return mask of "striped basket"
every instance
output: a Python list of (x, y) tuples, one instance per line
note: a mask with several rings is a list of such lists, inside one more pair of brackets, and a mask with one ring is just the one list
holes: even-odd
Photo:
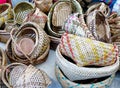
[(107, 5), (103, 2), (100, 2), (93, 4), (91, 6), (87, 6), (89, 7), (87, 11), (86, 12), (87, 15), (89, 15), (92, 11), (97, 10), (102, 12), (105, 16), (106, 17), (108, 17), (110, 14), (110, 9), (108, 5)]
[(64, 57), (61, 53), (60, 46), (58, 46), (56, 52), (57, 59), (56, 62), (57, 64), (66, 76), (67, 77), (72, 81), (79, 80), (89, 79), (94, 78), (98, 78), (108, 76), (113, 74), (118, 70), (119, 66), (119, 58), (117, 58), (117, 61), (113, 64), (109, 66), (101, 67), (92, 66), (84, 67), (80, 67), (76, 65), (72, 60), (71, 62), (71, 59)]
[(110, 29), (108, 21), (105, 17), (103, 13), (100, 11), (96, 10), (88, 14), (87, 19), (86, 17), (87, 21), (87, 24), (89, 29), (92, 33), (96, 40), (103, 41), (103, 42), (107, 42), (111, 41), (110, 38), (111, 36)]
[(3, 70), (2, 75), (2, 79), (5, 85), (9, 88), (47, 88), (51, 83), (51, 81), (48, 76), (45, 72), (39, 69), (38, 69), (31, 65), (27, 66), (23, 64), (19, 63), (13, 63), (9, 65)]
[(90, 31), (87, 26), (85, 20), (85, 15), (77, 13), (73, 13), (75, 14), (71, 14), (65, 22), (63, 27), (62, 28), (64, 31), (65, 29), (65, 32), (72, 34), (79, 35), (77, 36), (87, 37), (91, 39), (95, 39)]
[(7, 58), (6, 54), (2, 48), (0, 48), (0, 81), (1, 79), (1, 73), (3, 69), (7, 64)]
[(27, 14), (29, 14), (34, 7), (31, 3), (27, 2), (21, 2), (17, 4), (13, 9), (14, 16), (14, 20), (17, 22), (15, 23), (22, 24), (23, 20), (26, 18)]
[[(63, 27), (61, 26), (65, 23), (64, 22), (71, 13), (73, 13), (77, 12), (82, 14), (82, 9), (78, 2), (75, 0), (60, 0), (53, 4), (50, 11), (48, 14), (48, 22), (47, 20), (48, 33), (49, 35), (60, 38), (61, 36), (64, 32), (61, 27)], [(69, 9), (66, 9), (67, 8)]]
[[(109, 88), (113, 80), (115, 75), (114, 74), (110, 76), (101, 78), (94, 79), (90, 80), (78, 81), (79, 82), (70, 81), (62, 72), (58, 66), (56, 66), (55, 69), (56, 76), (58, 80), (61, 84), (63, 88)], [(87, 82), (89, 83), (86, 83)]]
[(27, 64), (33, 63), (31, 64), (37, 64), (45, 61), (46, 59), (45, 57), (47, 56), (49, 51), (50, 45), (49, 46), (50, 41), (47, 35), (40, 26), (35, 23), (31, 22), (26, 22), (28, 23), (25, 23), (19, 27), (17, 31), (13, 34), (11, 34), (11, 38), (7, 43), (6, 51), (8, 56), (9, 56), (10, 60), (17, 62), (19, 62)]
[(5, 4), (0, 4), (0, 27), (4, 25), (2, 24), (6, 23), (4, 22), (12, 18), (11, 11), (11, 5), (8, 3), (3, 3)]

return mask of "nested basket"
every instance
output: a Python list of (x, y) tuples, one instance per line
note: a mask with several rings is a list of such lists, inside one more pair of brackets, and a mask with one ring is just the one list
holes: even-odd
[(0, 4), (0, 27), (2, 27), (5, 22), (6, 21), (12, 18), (11, 11), (11, 5), (8, 3), (3, 3), (5, 4)]
[(110, 28), (108, 21), (105, 16), (101, 11), (97, 10), (94, 11), (88, 14), (87, 19), (86, 17), (87, 21), (86, 20), (89, 29), (92, 33), (96, 40), (100, 41), (107, 42), (107, 43), (111, 41), (110, 38), (111, 37)]
[(13, 63), (4, 68), (4, 69), (2, 73), (2, 79), (5, 85), (9, 88), (47, 88), (51, 83), (51, 81), (48, 76), (45, 72), (39, 69), (38, 69), (31, 65), (27, 66), (23, 64), (19, 63)]
[(3, 49), (1, 47), (0, 50), (0, 80), (1, 78), (1, 73), (3, 69), (7, 64), (7, 57)]
[(67, 78), (63, 73), (60, 68), (56, 65), (55, 69), (55, 73), (58, 80), (61, 84), (63, 88), (109, 88), (114, 78), (115, 74), (110, 75), (110, 76), (99, 78), (87, 80), (80, 80), (72, 81)]
[(87, 16), (88, 15), (93, 11), (97, 10), (102, 12), (105, 16), (106, 17), (108, 17), (110, 14), (110, 9), (108, 5), (107, 5), (103, 2), (99, 2), (94, 4), (93, 3), (90, 7), (89, 5), (88, 8), (86, 12)]
[(27, 2), (21, 2), (17, 4), (13, 9), (14, 16), (14, 20), (17, 22), (15, 23), (22, 24), (23, 21), (27, 15), (28, 14), (29, 14), (34, 7), (31, 3)]
[(48, 14), (48, 22), (47, 20), (48, 34), (53, 37), (51, 38), (55, 38), (55, 41), (57, 37), (59, 39), (64, 32), (61, 27), (63, 27), (61, 26), (65, 23), (64, 22), (71, 13), (73, 13), (77, 12), (82, 14), (82, 9), (78, 2), (75, 0), (60, 0), (56, 2), (52, 5), (52, 6), (49, 13)]
[(69, 58), (63, 55), (60, 49), (60, 46), (58, 46), (56, 52), (57, 59), (56, 62), (57, 64), (63, 72), (68, 79), (69, 77), (69, 80), (73, 81), (78, 80), (82, 80), (94, 78), (99, 78), (111, 75), (113, 74), (118, 70), (119, 66), (119, 58), (117, 58), (116, 62), (113, 64), (109, 66), (103, 66), (105, 67), (97, 66), (93, 66), (89, 65), (91, 66), (81, 67), (77, 66), (75, 62)]
[(13, 34), (11, 34), (11, 38), (7, 43), (6, 51), (8, 56), (9, 57), (11, 61), (24, 63), (27, 64), (36, 64), (44, 62), (46, 59), (46, 57), (48, 54), (50, 46), (49, 43), (50, 41), (47, 35), (44, 31), (38, 24), (31, 22), (27, 22), (25, 23), (19, 27), (17, 31)]

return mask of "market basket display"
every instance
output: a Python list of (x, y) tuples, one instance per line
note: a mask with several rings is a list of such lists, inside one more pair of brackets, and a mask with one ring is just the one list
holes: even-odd
[(23, 24), (22, 24), (14, 34), (11, 34), (11, 38), (9, 40), (6, 45), (6, 52), (8, 56), (10, 59), (10, 61), (19, 62), (27, 64), (38, 64), (43, 62), (48, 58), (46, 58), (48, 54), (50, 46), (49, 44), (50, 42), (49, 38), (42, 28), (37, 24), (33, 22), (27, 22)]
[(38, 69), (31, 65), (28, 66), (24, 64), (18, 63), (13, 63), (4, 68), (3, 72), (2, 73), (2, 79), (5, 85), (9, 88), (25, 88), (23, 87), (28, 88), (47, 88), (51, 83), (51, 81), (48, 76), (45, 72), (39, 69)]
[(108, 76), (115, 73), (118, 69), (119, 67), (119, 58), (117, 58), (116, 62), (114, 64), (107, 66), (96, 66), (92, 65), (91, 67), (91, 65), (83, 66), (81, 67), (76, 65), (76, 64), (71, 58), (67, 57), (64, 55), (62, 53), (60, 49), (60, 46), (58, 46), (56, 52), (57, 59), (56, 62), (57, 64), (66, 76), (67, 77), (72, 81), (78, 80), (82, 80), (94, 78), (98, 78)]
[(63, 88), (109, 88), (114, 78), (115, 74), (110, 75), (110, 76), (99, 78), (87, 80), (82, 80), (72, 81), (67, 78), (63, 73), (60, 68), (56, 65), (55, 70), (56, 76), (58, 80), (61, 84)]
[(14, 16), (14, 20), (17, 22), (15, 23), (22, 24), (23, 21), (27, 15), (28, 14), (29, 14), (34, 7), (31, 3), (27, 2), (21, 2), (17, 4), (13, 9)]

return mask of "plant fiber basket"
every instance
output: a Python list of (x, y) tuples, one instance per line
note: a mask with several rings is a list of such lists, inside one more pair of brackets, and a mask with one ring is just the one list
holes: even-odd
[(27, 22), (25, 23), (19, 27), (17, 31), (13, 34), (11, 34), (11, 38), (9, 40), (6, 45), (6, 52), (11, 61), (18, 62), (26, 64), (36, 64), (44, 62), (46, 59), (46, 57), (48, 54), (50, 46), (50, 42), (49, 38), (42, 28), (37, 24), (32, 22)]
[[(61, 84), (63, 88), (109, 88), (114, 78), (115, 74), (113, 74), (107, 77), (93, 79), (88, 81), (89, 80), (85, 80), (74, 82), (76, 81), (71, 81), (65, 76), (57, 65), (56, 65), (55, 69), (55, 73), (58, 80)], [(86, 83), (87, 82), (89, 83)]]
[(56, 62), (57, 64), (66, 76), (67, 77), (72, 81), (78, 80), (82, 80), (94, 78), (98, 78), (108, 76), (113, 74), (118, 70), (119, 66), (119, 58), (117, 58), (117, 61), (113, 64), (109, 66), (99, 67), (94, 66), (94, 67), (89, 66), (87, 67), (80, 67), (78, 66), (74, 63), (73, 63), (67, 58), (62, 55), (60, 48), (60, 46), (58, 46), (56, 52), (57, 59)]
[(27, 66), (23, 64), (19, 63), (13, 63), (9, 65), (3, 70), (2, 75), (2, 79), (5, 85), (9, 88), (47, 88), (51, 83), (51, 81), (48, 76), (45, 72), (39, 69), (38, 69), (31, 65)]

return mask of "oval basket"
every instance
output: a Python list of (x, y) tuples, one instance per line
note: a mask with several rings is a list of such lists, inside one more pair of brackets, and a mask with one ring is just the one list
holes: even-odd
[(31, 65), (27, 66), (23, 64), (19, 63), (13, 63), (9, 65), (3, 70), (2, 75), (2, 79), (5, 85), (9, 88), (21, 88), (25, 87), (30, 88), (36, 87), (41, 88), (47, 88), (48, 85), (52, 83), (51, 82), (49, 78), (45, 72), (39, 69), (38, 69)]
[[(57, 28), (61, 33), (59, 33), (54, 31), (54, 27), (52, 27), (53, 25), (52, 25), (53, 13), (54, 13), (54, 10), (56, 6), (62, 3), (66, 4), (67, 3), (71, 4), (71, 7), (72, 7), (72, 13), (75, 13), (75, 12), (81, 13), (82, 14), (82, 9), (81, 6), (79, 4), (76, 0), (60, 0), (54, 3), (51, 8), (48, 14), (48, 21), (47, 21), (48, 33), (49, 35), (60, 38), (63, 32), (63, 31), (61, 31), (61, 28), (59, 27)], [(60, 24), (62, 22), (64, 23), (63, 20), (66, 20), (67, 16), (66, 17), (65, 19), (62, 19), (62, 18), (59, 19), (60, 20)], [(66, 11), (64, 11), (65, 13), (68, 13)], [(61, 15), (64, 14), (63, 12)], [(61, 8), (60, 9), (63, 8), (60, 6)], [(56, 17), (55, 15), (54, 17)], [(64, 17), (64, 16), (61, 16)], [(57, 8), (57, 9), (59, 9)], [(57, 10), (58, 11), (58, 10)], [(56, 12), (57, 13), (57, 12)], [(55, 22), (55, 21), (54, 22)]]
[(56, 59), (57, 64), (66, 76), (67, 77), (72, 81), (77, 80), (81, 80), (94, 78), (98, 78), (108, 76), (115, 73), (118, 69), (119, 67), (119, 58), (117, 58), (117, 60), (113, 65), (97, 68), (99, 67), (91, 67), (93, 68), (89, 67), (80, 67), (73, 63), (69, 61), (65, 58), (63, 56), (61, 53), (59, 46), (58, 46), (56, 51), (57, 61)]
[[(58, 66), (56, 65), (55, 69), (55, 73), (58, 80), (61, 84), (63, 88), (109, 88), (113, 80), (115, 75), (114, 74), (110, 76), (97, 79), (95, 79), (94, 78), (93, 83), (89, 83), (91, 82), (90, 80), (88, 84), (86, 83), (87, 79), (86, 81), (75, 82), (71, 81), (67, 78), (66, 77), (62, 72)], [(95, 83), (94, 81), (96, 80), (100, 80), (99, 81)], [(83, 82), (85, 83), (82, 83)]]
[(31, 12), (31, 11), (34, 7), (31, 3), (27, 2), (21, 2), (19, 3), (13, 8), (14, 20), (17, 22), (15, 23), (22, 24), (23, 21), (27, 15), (27, 14)]

